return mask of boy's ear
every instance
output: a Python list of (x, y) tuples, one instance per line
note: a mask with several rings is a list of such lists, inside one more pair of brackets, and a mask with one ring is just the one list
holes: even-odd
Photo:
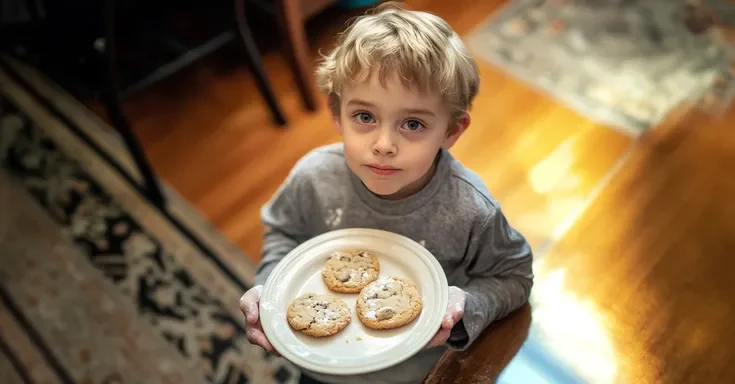
[(454, 122), (449, 128), (448, 133), (444, 140), (442, 144), (442, 148), (447, 149), (451, 148), (456, 142), (459, 138), (466, 130), (470, 124), (471, 120), (469, 113), (463, 112)]

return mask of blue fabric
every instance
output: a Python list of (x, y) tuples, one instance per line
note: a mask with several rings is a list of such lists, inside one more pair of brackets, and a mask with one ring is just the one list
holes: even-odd
[(340, 0), (338, 4), (343, 7), (350, 8), (356, 8), (367, 7), (376, 4), (380, 2), (380, 0)]

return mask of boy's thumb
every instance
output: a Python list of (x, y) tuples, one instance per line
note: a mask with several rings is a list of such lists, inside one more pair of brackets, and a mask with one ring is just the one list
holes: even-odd
[(256, 324), (259, 316), (258, 304), (259, 300), (259, 295), (260, 291), (255, 289), (251, 289), (244, 294), (241, 298), (239, 304), (240, 308), (242, 312), (245, 316), (247, 321), (250, 325)]

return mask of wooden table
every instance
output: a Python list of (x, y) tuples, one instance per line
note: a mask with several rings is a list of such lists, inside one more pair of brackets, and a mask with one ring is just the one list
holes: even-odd
[(305, 29), (305, 23), (311, 17), (337, 2), (335, 0), (277, 0), (275, 14), (277, 20), (282, 41), (282, 48), (289, 61), (295, 81), (300, 93), (304, 106), (310, 111), (318, 110), (318, 94), (313, 73), (313, 58), (310, 52), (308, 40)]
[(527, 304), (507, 317), (490, 325), (471, 347), (464, 351), (458, 351), (448, 350), (424, 381), (425, 384), (446, 384), (455, 383), (459, 384), (486, 383), (494, 382), (521, 349), (528, 336), (531, 323), (531, 306)]

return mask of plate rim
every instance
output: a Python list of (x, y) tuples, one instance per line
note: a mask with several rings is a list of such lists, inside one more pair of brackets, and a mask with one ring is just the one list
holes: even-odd
[[(413, 249), (428, 264), (430, 272), (441, 288), (439, 303), (439, 308), (446, 308), (448, 304), (448, 284), (445, 272), (434, 255), (423, 246), (409, 237), (396, 233), (384, 230), (371, 228), (347, 228), (325, 232), (302, 243), (292, 250), (282, 259), (278, 263), (271, 273), (263, 286), (260, 303), (267, 302), (267, 297), (274, 296), (275, 282), (279, 280), (277, 277), (284, 272), (286, 267), (305, 251), (319, 244), (343, 237), (350, 236), (370, 235), (383, 238), (392, 242), (404, 242), (408, 247)], [(263, 330), (266, 336), (273, 346), (285, 359), (298, 366), (316, 373), (339, 376), (365, 374), (388, 368), (409, 359), (422, 350), (435, 334), (427, 333), (425, 342), (419, 343), (410, 349), (405, 349), (398, 359), (386, 360), (377, 364), (366, 364), (362, 366), (342, 368), (338, 367), (326, 367), (321, 364), (317, 364), (296, 354), (292, 353), (275, 336), (272, 324), (277, 309), (267, 306), (263, 307), (259, 303), (259, 313)], [(436, 330), (440, 328), (445, 309), (428, 324), (436, 323)]]

